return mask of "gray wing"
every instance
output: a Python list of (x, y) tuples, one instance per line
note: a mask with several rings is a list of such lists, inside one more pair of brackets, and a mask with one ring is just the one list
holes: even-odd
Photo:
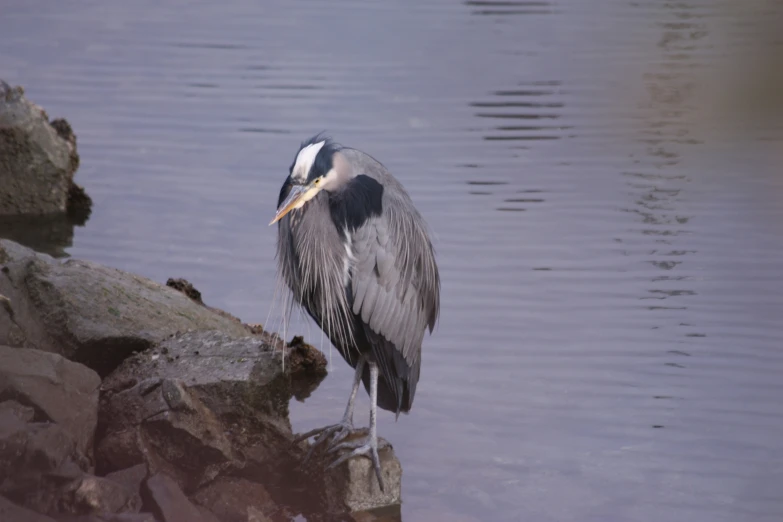
[[(388, 341), (381, 346), (374, 346), (374, 351), (392, 350), (397, 353), (376, 353), (382, 372), (393, 388), (405, 385), (398, 380), (408, 381), (411, 402), (419, 372), (421, 344), (426, 329), (432, 330), (438, 317), (440, 282), (432, 245), (424, 221), (401, 185), (384, 170), (373, 175), (383, 184), (383, 210), (380, 216), (372, 216), (353, 232), (350, 239), (351, 268), (349, 274), (351, 284), (352, 310), (373, 333)], [(395, 395), (402, 401), (403, 389), (395, 389)]]

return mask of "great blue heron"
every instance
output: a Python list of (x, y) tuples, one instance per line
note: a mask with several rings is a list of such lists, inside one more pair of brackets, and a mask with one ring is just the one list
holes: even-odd
[[(352, 390), (342, 420), (337, 424), (314, 430), (299, 437), (301, 441), (318, 435), (311, 449), (330, 439), (329, 450), (354, 449), (334, 461), (331, 468), (354, 456), (362, 455), (371, 458), (380, 487), (384, 488), (380, 470), (376, 424), (376, 406), (398, 414), (411, 409), (420, 372), (422, 339), (427, 328), (432, 332), (439, 314), (440, 296), (440, 277), (426, 225), (404, 188), (382, 164), (364, 152), (338, 145), (329, 139), (317, 135), (302, 143), (280, 191), (276, 215), (269, 225), (278, 222), (277, 259), (279, 273), (293, 293), (295, 301), (303, 307), (325, 333), (343, 357), (355, 370)], [(352, 432), (354, 403), (360, 381), (364, 383), (371, 401), (369, 435), (350, 442), (340, 442)]]

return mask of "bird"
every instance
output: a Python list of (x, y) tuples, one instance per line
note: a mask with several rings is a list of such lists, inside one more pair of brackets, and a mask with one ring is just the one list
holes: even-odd
[[(338, 423), (313, 430), (297, 437), (298, 442), (316, 437), (304, 461), (309, 459), (316, 447), (328, 441), (327, 454), (349, 449), (326, 468), (332, 468), (353, 457), (364, 456), (371, 460), (380, 489), (384, 490), (378, 453), (377, 408), (392, 412), (396, 417), (411, 410), (421, 369), (422, 342), (427, 329), (432, 336), (440, 311), (440, 277), (429, 228), (402, 184), (375, 158), (357, 149), (343, 146), (319, 133), (301, 143), (280, 191), (275, 214), (269, 225), (277, 224), (277, 273), (291, 291), (294, 302), (307, 312), (355, 372), (351, 391), (344, 415)], [(353, 424), (354, 403), (361, 382), (370, 398), (369, 427), (365, 430), (355, 430)], [(358, 435), (360, 431), (366, 435), (342, 443), (351, 434)]]

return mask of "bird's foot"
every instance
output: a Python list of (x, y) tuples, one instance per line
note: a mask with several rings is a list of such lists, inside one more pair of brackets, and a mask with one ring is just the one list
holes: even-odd
[(364, 456), (370, 459), (373, 465), (380, 489), (383, 493), (385, 491), (381, 471), (380, 461), (378, 453), (378, 449), (383, 449), (391, 445), (382, 438), (380, 444), (377, 438), (368, 434), (360, 438), (337, 444), (333, 443), (327, 453), (334, 453), (343, 450), (354, 450), (345, 453), (338, 458), (326, 467), (329, 469), (336, 467), (350, 459), (356, 456)]
[(316, 437), (304, 459), (303, 464), (307, 462), (312, 456), (316, 448), (325, 442), (330, 441), (327, 447), (328, 451), (351, 434), (356, 431), (353, 426), (352, 420), (344, 419), (339, 423), (324, 427), (314, 429), (295, 438), (294, 443), (299, 443), (312, 437)]

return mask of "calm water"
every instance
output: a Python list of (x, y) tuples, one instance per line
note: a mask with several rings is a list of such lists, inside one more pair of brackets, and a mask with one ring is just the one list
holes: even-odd
[[(134, 2), (5, 0), (0, 11), (0, 78), (25, 86), (29, 98), (70, 121), (77, 134), (82, 163), (77, 177), (96, 203), (85, 227), (59, 227), (30, 239), (40, 246), (150, 276), (188, 278), (208, 301), (249, 321), (280, 325), (280, 306), (272, 307), (275, 282), (273, 213), (279, 187), (301, 140), (325, 128), (339, 142), (362, 149), (383, 161), (407, 187), (434, 232), (442, 278), (442, 317), (434, 336), (425, 339), (422, 376), (413, 412), (395, 423), (392, 414), (380, 415), (380, 433), (393, 443), (404, 467), (404, 521), (780, 521), (783, 517), (783, 187), (781, 142), (700, 134), (694, 106), (708, 97), (689, 94), (693, 75), (704, 71), (725, 44), (724, 34), (742, 39), (708, 3), (635, 1), (464, 1), (376, 2), (144, 0)], [(333, 371), (308, 402), (291, 404), (294, 429), (302, 430), (339, 419), (349, 390), (351, 372), (335, 351)], [(296, 322), (290, 327), (321, 347), (321, 334), (315, 327)]]

